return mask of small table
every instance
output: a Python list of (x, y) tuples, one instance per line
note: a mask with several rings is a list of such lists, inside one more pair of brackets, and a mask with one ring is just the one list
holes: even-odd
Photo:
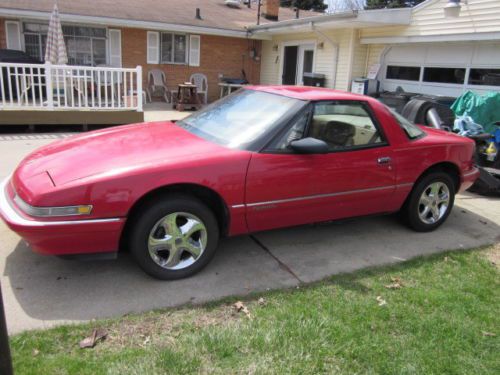
[(178, 85), (177, 95), (173, 99), (173, 107), (179, 111), (183, 111), (188, 108), (193, 108), (196, 110), (200, 109), (202, 106), (197, 93), (197, 88), (194, 84), (186, 82)]
[(247, 84), (241, 84), (229, 83), (221, 82), (218, 84), (220, 88), (220, 98), (221, 98), (227, 95), (231, 94), (231, 92), (240, 88), (246, 85)]

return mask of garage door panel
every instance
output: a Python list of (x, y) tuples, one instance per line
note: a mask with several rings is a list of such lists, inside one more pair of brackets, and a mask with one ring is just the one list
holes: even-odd
[(478, 44), (475, 49), (472, 60), (473, 65), (483, 66), (498, 65), (500, 64), (500, 43), (496, 44), (490, 43), (492, 44)]
[[(382, 90), (393, 91), (400, 87), (409, 92), (449, 96), (459, 96), (467, 90), (483, 93), (493, 90), (500, 90), (500, 86), (490, 86), (467, 83), (468, 69), (483, 68), (500, 69), (500, 42), (490, 42), (444, 43), (397, 45), (392, 46), (381, 62), (382, 66), (381, 86)], [(405, 69), (399, 68), (411, 66), (421, 68), (420, 80), (410, 80)], [(450, 69), (458, 70), (464, 79), (460, 80), (454, 79), (448, 75)], [(389, 78), (387, 78), (387, 66), (393, 66)], [(431, 73), (431, 68), (450, 68), (444, 69), (440, 72), (436, 69)]]
[(399, 46), (395, 47), (392, 47), (387, 54), (386, 59), (388, 61), (395, 62), (393, 63), (416, 64), (423, 63), (425, 60), (425, 50), (420, 48), (416, 48), (409, 46)]
[(427, 47), (426, 55), (426, 59), (425, 63), (428, 65), (437, 64), (444, 64), (449, 66), (456, 65), (460, 65), (460, 66), (469, 64), (471, 59), (471, 46), (463, 46), (453, 45), (449, 46), (437, 45)]

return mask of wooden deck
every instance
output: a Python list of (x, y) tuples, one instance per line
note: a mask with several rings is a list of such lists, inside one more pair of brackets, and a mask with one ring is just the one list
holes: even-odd
[(112, 110), (108, 111), (102, 110), (97, 111), (87, 110), (54, 110), (50, 111), (38, 110), (28, 110), (24, 109), (18, 110), (9, 110), (0, 110), (0, 125), (80, 125), (117, 125), (140, 122), (144, 122), (144, 112), (140, 112), (129, 110)]

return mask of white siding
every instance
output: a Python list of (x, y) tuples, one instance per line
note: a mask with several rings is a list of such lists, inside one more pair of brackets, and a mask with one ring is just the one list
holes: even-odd
[(458, 18), (445, 18), (443, 9), (449, 0), (436, 0), (426, 5), (419, 6), (413, 11), (412, 16), (411, 24), (407, 26), (369, 28), (362, 30), (361, 37), (365, 38), (374, 37), (422, 36), (459, 34), (491, 32), (500, 32), (500, 0), (468, 0), (468, 4), (462, 4), (460, 15)]
[[(271, 40), (262, 42), (261, 79), (261, 84), (281, 84), (280, 68), (283, 63), (281, 53), (283, 43), (293, 41), (306, 41), (313, 40), (317, 43), (323, 43), (323, 49), (316, 48), (314, 72), (326, 75), (326, 87), (334, 88), (342, 90), (348, 90), (351, 78), (349, 75), (350, 68), (348, 63), (350, 50), (349, 45), (351, 30), (345, 30), (336, 30), (326, 31), (325, 34), (330, 39), (338, 46), (338, 60), (337, 69), (335, 69), (336, 58), (336, 49), (327, 39), (320, 36), (313, 32), (307, 33), (280, 35), (275, 37)], [(358, 59), (364, 59), (364, 56), (358, 56)], [(363, 45), (362, 49), (366, 49)], [(363, 60), (363, 68), (365, 64)]]

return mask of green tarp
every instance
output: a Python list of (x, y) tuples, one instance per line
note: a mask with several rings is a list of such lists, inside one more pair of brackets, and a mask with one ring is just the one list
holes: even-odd
[(468, 91), (455, 100), (451, 107), (456, 116), (461, 116), (465, 114), (471, 117), (477, 123), (483, 126), (484, 130), (489, 133), (493, 133), (496, 128), (494, 124), (500, 121), (500, 92), (491, 92), (485, 95), (478, 94), (471, 91)]

